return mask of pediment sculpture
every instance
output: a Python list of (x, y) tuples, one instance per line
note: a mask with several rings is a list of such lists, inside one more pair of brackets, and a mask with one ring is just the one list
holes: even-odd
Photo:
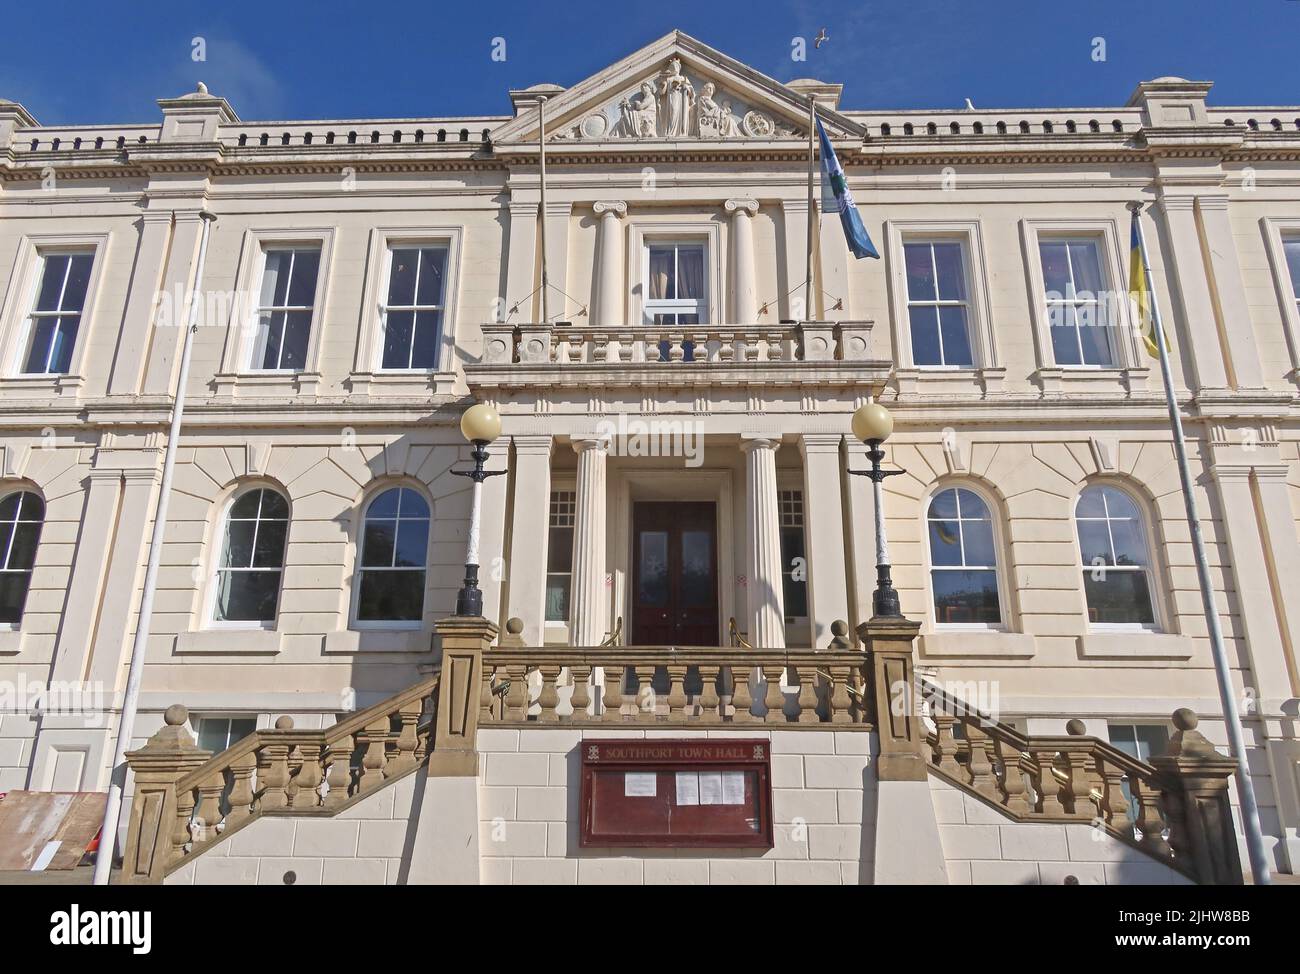
[(794, 128), (751, 106), (729, 93), (720, 90), (714, 81), (693, 77), (685, 72), (680, 58), (672, 57), (658, 74), (641, 82), (638, 88), (611, 102), (598, 111), (586, 115), (576, 124), (562, 129), (555, 137), (560, 140), (729, 139), (774, 139), (803, 137)]

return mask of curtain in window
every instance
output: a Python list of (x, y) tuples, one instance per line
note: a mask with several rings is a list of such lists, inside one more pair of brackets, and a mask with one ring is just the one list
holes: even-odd
[(676, 297), (697, 300), (703, 297), (703, 278), (704, 272), (702, 247), (678, 248), (678, 292)]
[(651, 248), (649, 256), (649, 278), (650, 298), (656, 300), (672, 297), (670, 289), (672, 282), (674, 259), (674, 248)]

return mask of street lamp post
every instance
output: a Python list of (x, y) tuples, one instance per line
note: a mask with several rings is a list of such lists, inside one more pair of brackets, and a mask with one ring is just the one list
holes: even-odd
[(904, 473), (904, 470), (883, 470), (880, 465), (885, 456), (881, 446), (893, 431), (893, 417), (883, 405), (870, 400), (855, 412), (852, 418), (852, 430), (854, 435), (869, 447), (867, 455), (872, 467), (866, 471), (848, 470), (850, 474), (868, 477), (872, 482), (873, 490), (877, 571), (877, 586), (873, 594), (873, 617), (902, 618), (898, 594), (892, 585), (890, 560), (884, 520), (882, 482), (886, 477)]
[(487, 471), (484, 466), (488, 458), (487, 446), (501, 434), (501, 420), (495, 409), (486, 403), (477, 403), (463, 414), (460, 425), (462, 433), (473, 446), (471, 453), (475, 465), (471, 471), (451, 471), (455, 475), (468, 477), (473, 481), (471, 511), (463, 587), (458, 593), (455, 616), (481, 617), (483, 613), (482, 593), (478, 586), (479, 554), (482, 484), (489, 477), (506, 471)]

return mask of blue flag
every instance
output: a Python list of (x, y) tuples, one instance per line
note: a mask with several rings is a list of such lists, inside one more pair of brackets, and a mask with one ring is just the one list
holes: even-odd
[(821, 121), (816, 119), (820, 144), (823, 179), (833, 193), (848, 246), (856, 258), (870, 257), (880, 258), (864, 226), (846, 180), (845, 174), (837, 158)]

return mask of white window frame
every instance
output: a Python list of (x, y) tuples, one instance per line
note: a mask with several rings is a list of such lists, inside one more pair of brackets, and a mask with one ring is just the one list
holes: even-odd
[[(1075, 563), (1085, 624), (1088, 632), (1163, 633), (1169, 631), (1164, 627), (1163, 596), (1155, 563), (1156, 547), (1153, 529), (1154, 525), (1148, 506), (1132, 489), (1114, 480), (1093, 480), (1081, 485), (1071, 504), (1071, 523), (1075, 553)], [(1093, 623), (1090, 618), (1084, 574), (1094, 569), (1094, 565), (1084, 565), (1079, 532), (1078, 506), (1084, 492), (1092, 487), (1109, 487), (1122, 493), (1132, 502), (1136, 510), (1145, 548), (1147, 561), (1142, 568), (1146, 576), (1152, 616), (1152, 623)], [(1105, 571), (1133, 572), (1139, 569), (1125, 566), (1106, 566)]]
[[(379, 228), (371, 230), (368, 246), (369, 259), (364, 294), (365, 312), (353, 367), (355, 391), (362, 391), (355, 381), (357, 375), (368, 377), (362, 385), (386, 382), (394, 386), (394, 393), (407, 386), (414, 377), (426, 389), (430, 375), (440, 386), (456, 380), (457, 321), (460, 293), (460, 262), (465, 239), (465, 228), (458, 225)], [(444, 246), (447, 251), (446, 277), (443, 300), (443, 314), (437, 364), (434, 369), (395, 370), (383, 368), (383, 324), (391, 266), (391, 253), (394, 248)]]
[(1293, 288), (1284, 249), (1284, 240), (1300, 239), (1300, 218), (1272, 218), (1266, 217), (1262, 219), (1262, 230), (1280, 304), (1281, 316), (1291, 362), (1291, 379), (1300, 383), (1300, 294)]
[[(0, 333), (6, 351), (0, 376), (0, 384), (19, 387), (30, 386), (78, 388), (84, 384), (84, 363), (94, 321), (100, 289), (99, 284), (108, 251), (110, 234), (32, 234), (21, 237), (0, 316)], [(22, 373), (21, 368), (32, 327), (32, 317), (46, 260), (49, 255), (74, 252), (94, 254), (78, 331), (67, 373)]]
[[(413, 305), (388, 306), (385, 301), (390, 288), (393, 257), (397, 249), (427, 250), (440, 249), (446, 253), (445, 268), (450, 268), (450, 245), (444, 241), (422, 241), (403, 243), (389, 242), (385, 251), (383, 279), (380, 288), (381, 299), (378, 304), (379, 326), (381, 339), (377, 343), (377, 353), (376, 370), (388, 373), (435, 373), (439, 371), (443, 358), (443, 333), (445, 329), (447, 310), (447, 293), (451, 288), (451, 283), (444, 268), (443, 304), (433, 305)], [(384, 343), (382, 337), (387, 329), (387, 316), (390, 311), (411, 312), (416, 315), (422, 312), (441, 311), (435, 364), (432, 368), (413, 367), (409, 363), (414, 351), (414, 332), (407, 356), (408, 363), (406, 367), (385, 367), (382, 362)], [(423, 271), (417, 271), (416, 292), (418, 297), (419, 274)]]
[[(699, 328), (722, 325), (720, 298), (723, 292), (720, 224), (702, 219), (696, 223), (643, 218), (630, 220), (627, 276), (629, 291), (629, 320), (635, 328), (656, 327), (645, 323), (649, 269), (648, 243), (704, 244), (704, 274), (705, 290), (704, 305), (707, 310)], [(674, 326), (658, 326), (668, 330)], [(693, 328), (697, 326), (678, 326), (682, 328)]]
[[(1131, 317), (1128, 296), (1127, 265), (1120, 247), (1121, 233), (1116, 219), (1023, 219), (1020, 224), (1023, 254), (1027, 279), (1039, 372), (1046, 370), (1072, 375), (1112, 376), (1128, 371), (1148, 371), (1148, 360), (1139, 348), (1139, 339)], [(1089, 239), (1096, 242), (1105, 289), (1114, 299), (1105, 302), (1113, 320), (1111, 337), (1114, 360), (1111, 366), (1060, 364), (1055, 359), (1047, 301), (1047, 291), (1041, 265), (1040, 240)]]
[[(709, 276), (710, 272), (708, 242), (702, 238), (664, 238), (653, 236), (644, 241), (643, 254), (642, 281), (648, 285), (650, 277), (649, 269), (651, 249), (655, 247), (673, 247), (675, 264), (674, 279), (678, 280), (677, 259), (681, 248), (699, 248), (704, 263), (702, 279), (703, 295), (699, 298), (652, 299), (647, 296), (643, 299), (641, 324), (649, 327), (678, 328), (691, 328), (713, 324), (709, 317), (710, 299)], [(650, 320), (655, 314), (694, 315), (700, 318), (699, 325), (656, 325)]]
[[(277, 630), (282, 606), (290, 543), (288, 533), (292, 529), (293, 515), (293, 505), (288, 493), (282, 486), (271, 482), (258, 480), (240, 483), (223, 502), (213, 538), (207, 584), (207, 593), (203, 607), (203, 625), (204, 629), (271, 631)], [(266, 621), (217, 620), (216, 616), (217, 598), (222, 570), (221, 562), (227, 534), (230, 512), (236, 501), (253, 490), (269, 490), (281, 495), (289, 509), (285, 546), (280, 569), (280, 585), (277, 594), (276, 619)]]
[[(544, 579), (543, 593), (549, 589), (549, 583), (552, 576), (559, 576), (563, 573), (552, 572), (547, 569), (551, 547), (551, 534), (553, 530), (567, 526), (552, 524), (553, 514), (552, 507), (555, 501), (555, 495), (560, 494), (573, 495), (573, 525), (567, 525), (574, 529), (574, 541), (576, 545), (576, 526), (578, 514), (576, 506), (576, 485), (552, 485), (548, 494), (546, 551), (542, 564)], [(545, 619), (546, 607), (543, 606), (543, 620), (546, 626), (567, 626), (568, 619)], [(572, 567), (568, 575), (570, 582), (570, 609), (572, 602)]]
[[(236, 280), (235, 300), (231, 302), (226, 342), (218, 382), (219, 392), (225, 386), (254, 385), (267, 393), (313, 391), (318, 380), (321, 337), (327, 315), (327, 302), (334, 250), (335, 228), (247, 229), (243, 237)], [(252, 368), (252, 358), (258, 330), (257, 312), (268, 250), (320, 248), (320, 258), (306, 358), (302, 371)]]
[[(1012, 632), (1012, 608), (1007, 581), (1006, 558), (1007, 549), (1001, 507), (983, 486), (967, 480), (946, 480), (935, 484), (924, 496), (921, 508), (921, 522), (923, 557), (927, 595), (927, 611), (933, 632), (967, 631), (986, 632)], [(936, 613), (933, 573), (957, 566), (934, 566), (929, 536), (930, 508), (936, 496), (950, 489), (965, 489), (977, 495), (988, 510), (993, 540), (1000, 623), (952, 623), (940, 622)]]
[[(28, 613), (27, 599), (31, 596), (31, 584), (34, 579), (40, 553), (40, 542), (48, 516), (48, 504), (42, 492), (33, 485), (23, 481), (12, 481), (8, 483), (0, 483), (0, 501), (16, 494), (34, 494), (42, 503), (42, 512), (41, 529), (38, 535), (37, 546), (33, 556), (33, 563), (29, 575), (28, 589), (24, 596), (24, 601), (21, 616), (17, 622), (0, 622), (0, 632), (20, 632)], [(0, 568), (5, 568), (12, 552), (12, 534), (9, 549), (0, 552)]]
[[(432, 544), (437, 510), (433, 499), (424, 485), (408, 480), (384, 481), (370, 488), (363, 498), (359, 509), (358, 526), (352, 541), (351, 591), (349, 614), (349, 628), (359, 631), (419, 631), (425, 628), (424, 620), (429, 611), (430, 566), (429, 553)], [(417, 620), (360, 620), (358, 616), (362, 572), (366, 570), (375, 571), (392, 571), (381, 567), (365, 569), (362, 561), (366, 522), (370, 507), (374, 501), (389, 490), (400, 488), (411, 489), (422, 496), (429, 508), (429, 532), (426, 541), (421, 617)]]
[[(1001, 368), (996, 339), (988, 311), (991, 305), (985, 269), (985, 253), (980, 222), (971, 221), (892, 220), (885, 225), (889, 267), (890, 304), (893, 319), (897, 324), (898, 359), (902, 367), (926, 373), (970, 373)], [(964, 366), (916, 364), (912, 347), (904, 243), (958, 242), (961, 246), (964, 272), (966, 276), (968, 338), (972, 353), (972, 365)]]
[[(784, 514), (781, 510), (781, 493), (797, 493), (800, 497), (800, 516), (802, 520), (803, 543), (805, 564), (806, 606), (811, 609), (813, 601), (811, 570), (811, 549), (808, 532), (809, 528), (808, 494), (800, 477), (801, 471), (787, 471), (778, 471), (777, 489), (778, 501), (778, 543), (780, 538), (780, 532), (788, 525), (784, 525)], [(807, 614), (801, 615), (790, 614), (788, 606), (783, 606), (786, 612), (783, 621), (786, 626), (797, 627), (807, 627), (810, 623), (810, 618)], [(783, 580), (789, 568), (784, 562), (784, 555), (782, 551), (782, 574)]]

